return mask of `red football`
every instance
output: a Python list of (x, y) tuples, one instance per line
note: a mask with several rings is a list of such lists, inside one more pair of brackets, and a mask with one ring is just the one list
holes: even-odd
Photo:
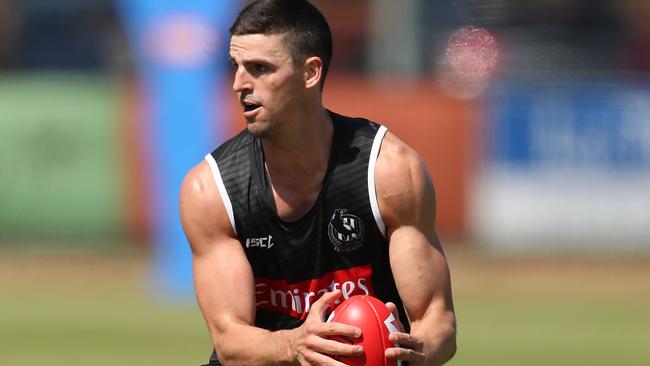
[(327, 321), (338, 322), (353, 325), (361, 329), (363, 335), (357, 339), (341, 337), (331, 337), (337, 341), (361, 345), (364, 350), (363, 356), (347, 357), (336, 357), (336, 359), (348, 365), (357, 366), (397, 366), (396, 361), (385, 359), (384, 352), (386, 348), (395, 347), (388, 337), (391, 332), (398, 330), (395, 318), (383, 302), (371, 296), (363, 295), (357, 295), (349, 298), (341, 303), (333, 312)]

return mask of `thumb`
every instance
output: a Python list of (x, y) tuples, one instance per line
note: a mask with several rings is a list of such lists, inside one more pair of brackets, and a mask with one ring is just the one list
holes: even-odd
[(393, 315), (395, 319), (395, 323), (396, 323), (398, 329), (403, 332), (405, 328), (404, 327), (400, 320), (399, 313), (395, 304), (391, 302), (388, 302), (384, 305), (390, 310)]

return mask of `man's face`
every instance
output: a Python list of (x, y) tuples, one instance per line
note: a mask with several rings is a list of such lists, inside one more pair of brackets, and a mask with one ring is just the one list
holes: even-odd
[(272, 133), (277, 132), (281, 122), (295, 106), (304, 91), (303, 74), (299, 67), (295, 66), (289, 52), (282, 42), (282, 35), (251, 34), (231, 37), (229, 56), (235, 70), (233, 89), (238, 95), (249, 131), (259, 137), (265, 137)]

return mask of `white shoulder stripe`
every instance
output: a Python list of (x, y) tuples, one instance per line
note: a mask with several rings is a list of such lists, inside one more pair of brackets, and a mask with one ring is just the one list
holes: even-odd
[(386, 235), (386, 229), (379, 209), (375, 184), (375, 167), (383, 139), (387, 131), (386, 126), (380, 126), (374, 139), (370, 154), (370, 157), (368, 169), (368, 189), (371, 207), (376, 222), (384, 238)]
[(209, 165), (214, 179), (216, 183), (219, 192), (225, 207), (234, 233), (237, 234), (235, 226), (234, 215), (232, 205), (226, 189), (224, 184), (216, 161), (212, 155), (208, 154), (205, 158)]

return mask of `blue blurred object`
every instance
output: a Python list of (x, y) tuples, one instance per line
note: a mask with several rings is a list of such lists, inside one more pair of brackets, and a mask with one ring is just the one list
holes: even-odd
[(223, 140), (225, 122), (220, 88), (223, 82), (224, 65), (228, 39), (227, 29), (234, 16), (236, 1), (197, 0), (192, 2), (177, 0), (162, 1), (154, 0), (119, 0), (119, 8), (123, 17), (139, 70), (142, 88), (147, 106), (150, 130), (143, 134), (145, 141), (140, 142), (150, 148), (151, 175), (149, 188), (155, 250), (154, 259), (154, 291), (164, 299), (185, 300), (193, 298), (191, 262), (191, 253), (181, 226), (178, 210), (179, 189), (185, 174)]
[(486, 125), (486, 154), (473, 191), (473, 228), (475, 237), (491, 249), (506, 251), (534, 251), (546, 253), (553, 251), (568, 251), (614, 253), (646, 251), (650, 248), (650, 126), (650, 89), (643, 83), (625, 84), (618, 82), (592, 81), (559, 84), (512, 82), (495, 89), (489, 98)]
[(593, 82), (556, 86), (537, 86), (514, 83), (497, 89), (491, 98), (489, 123), (490, 145), (490, 155), (495, 162), (515, 168), (534, 169), (541, 166), (574, 169), (584, 169), (614, 172), (650, 172), (650, 126), (647, 121), (650, 110), (650, 89), (644, 85), (631, 85)]

